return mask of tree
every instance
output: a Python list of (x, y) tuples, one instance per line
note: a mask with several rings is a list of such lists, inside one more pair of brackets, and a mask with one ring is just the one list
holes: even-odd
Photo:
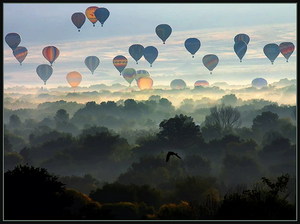
[(4, 173), (4, 192), (5, 196), (4, 201), (5, 210), (4, 217), (8, 220), (33, 220), (40, 219), (44, 220), (51, 219), (60, 219), (64, 217), (64, 208), (72, 203), (63, 197), (64, 188), (64, 184), (58, 181), (56, 177), (49, 174), (46, 169), (23, 165), (19, 165), (14, 170), (10, 170)]
[(54, 120), (58, 123), (67, 123), (69, 120), (69, 115), (66, 110), (62, 109), (59, 109), (56, 113), (54, 117)]
[(233, 108), (232, 106), (225, 106), (223, 103), (221, 106), (217, 107), (218, 106), (213, 107), (210, 109), (210, 113), (209, 115), (205, 117), (205, 126), (216, 126), (220, 127), (222, 131), (229, 131), (236, 127), (239, 127), (241, 124), (241, 117), (240, 113), (237, 108)]
[(274, 113), (270, 111), (266, 111), (268, 112), (262, 112), (261, 115), (257, 115), (253, 120), (252, 128), (254, 132), (264, 133), (271, 130), (276, 130), (277, 128), (277, 123), (279, 118), (278, 114)]
[(22, 123), (18, 115), (12, 114), (9, 119), (9, 126), (12, 128), (20, 128), (22, 124)]
[(159, 134), (158, 132), (158, 137), (162, 140), (166, 142), (172, 147), (178, 148), (189, 147), (199, 142), (203, 142), (203, 139), (200, 130), (200, 126), (195, 124), (192, 117), (189, 117), (182, 114), (178, 115), (177, 115), (173, 118), (167, 119), (169, 120), (164, 120), (159, 124), (160, 130)]
[(235, 106), (237, 102), (237, 96), (236, 98), (235, 94), (231, 94), (227, 95), (224, 95), (221, 99), (221, 103), (225, 105)]

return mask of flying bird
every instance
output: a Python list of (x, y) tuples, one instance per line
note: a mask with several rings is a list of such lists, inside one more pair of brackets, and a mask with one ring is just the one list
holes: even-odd
[(168, 162), (170, 158), (170, 156), (174, 155), (175, 156), (179, 158), (180, 160), (181, 158), (178, 154), (171, 151), (170, 150), (167, 154), (166, 158), (166, 162)]

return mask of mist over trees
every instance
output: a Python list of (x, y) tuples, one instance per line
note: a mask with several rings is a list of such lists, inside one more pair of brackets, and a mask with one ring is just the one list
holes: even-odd
[[(4, 154), (5, 182), (10, 189), (6, 201), (7, 210), (16, 211), (25, 206), (20, 204), (15, 208), (15, 203), (10, 201), (29, 196), (25, 193), (28, 188), (35, 199), (44, 201), (31, 201), (29, 207), (17, 216), (13, 211), (4, 215), (9, 219), (54, 219), (137, 219), (241, 219), (293, 219), (295, 214), (296, 134), (296, 107), (278, 104), (264, 100), (240, 100), (233, 93), (222, 97), (212, 105), (210, 101), (202, 102), (191, 99), (184, 99), (179, 106), (174, 106), (170, 100), (155, 94), (147, 100), (139, 100), (129, 99), (116, 101), (88, 102), (84, 104), (62, 101), (41, 103), (36, 109), (4, 109)], [(167, 151), (177, 152), (182, 159), (172, 157), (166, 162)], [(39, 190), (47, 180), (59, 187)], [(44, 202), (45, 208), (54, 209), (51, 218), (49, 212), (37, 206)], [(26, 181), (27, 187), (17, 184), (25, 178), (33, 178), (32, 182)], [(32, 212), (35, 208), (40, 209), (40, 216), (35, 216)], [(235, 207), (240, 212), (240, 216), (234, 214)], [(62, 206), (53, 208), (58, 202)], [(253, 216), (246, 213), (253, 210)], [(49, 195), (57, 195), (51, 200)], [(282, 211), (279, 215), (277, 209)]]

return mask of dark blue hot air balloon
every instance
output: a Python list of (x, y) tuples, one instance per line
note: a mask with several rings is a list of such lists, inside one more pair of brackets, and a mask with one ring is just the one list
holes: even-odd
[(109, 10), (105, 8), (102, 7), (97, 9), (96, 10), (94, 13), (94, 14), (97, 19), (101, 24), (102, 28), (105, 21), (106, 21), (110, 14)]
[(51, 66), (47, 64), (43, 64), (39, 65), (36, 69), (36, 71), (39, 77), (44, 81), (44, 85), (46, 85), (46, 81), (49, 79), (53, 72), (53, 70)]
[(131, 45), (129, 48), (129, 53), (131, 56), (136, 62), (136, 64), (138, 64), (138, 60), (143, 56), (144, 52), (144, 47), (142, 45), (138, 44), (133, 44), (135, 45)]
[(239, 41), (235, 42), (234, 46), (234, 50), (237, 56), (239, 57), (241, 63), (242, 61), (242, 59), (245, 54), (247, 50), (247, 44), (243, 41)]
[(188, 51), (191, 53), (193, 58), (194, 58), (194, 54), (200, 49), (201, 43), (199, 39), (195, 38), (188, 38), (187, 40), (186, 38), (185, 44), (184, 42), (185, 47), (187, 50)]
[(150, 63), (150, 67), (152, 67), (152, 64), (156, 59), (158, 55), (158, 51), (155, 47), (151, 46), (149, 46), (145, 48), (144, 51), (144, 58)]
[(278, 45), (274, 43), (269, 44), (265, 45), (263, 49), (264, 53), (266, 56), (271, 62), (273, 64), (275, 59), (276, 59), (280, 52), (280, 49)]
[(16, 33), (8, 33), (5, 37), (5, 41), (12, 50), (15, 50), (17, 48), (21, 41), (20, 35)]
[(249, 43), (250, 39), (250, 37), (246, 34), (238, 34), (234, 37), (234, 41), (236, 42), (240, 41), (244, 41), (247, 45)]
[(88, 56), (87, 58), (86, 56), (85, 63), (85, 64), (92, 73), (93, 74), (95, 70), (98, 66), (100, 62), (99, 58), (95, 56)]
[(216, 55), (212, 54), (207, 54), (209, 55), (205, 55), (202, 60), (202, 61), (204, 65), (210, 72), (210, 74), (212, 74), (212, 70), (216, 67), (219, 61), (219, 59)]
[(81, 12), (78, 12), (74, 13), (71, 17), (71, 19), (74, 25), (78, 28), (78, 32), (80, 32), (80, 29), (84, 23), (86, 19), (86, 16)]
[(163, 41), (163, 44), (165, 44), (165, 42), (171, 34), (172, 30), (172, 28), (167, 24), (161, 24), (157, 26), (155, 31), (156, 31), (157, 36)]

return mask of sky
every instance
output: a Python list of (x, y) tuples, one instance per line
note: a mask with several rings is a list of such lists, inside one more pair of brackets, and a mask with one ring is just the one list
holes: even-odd
[[(137, 70), (147, 70), (153, 80), (153, 89), (157, 85), (169, 85), (173, 79), (183, 79), (188, 86), (192, 86), (198, 80), (206, 80), (210, 83), (221, 82), (250, 85), (253, 79), (259, 77), (265, 78), (270, 84), (284, 78), (296, 79), (296, 58), (297, 54), (296, 31), (297, 22), (296, 3), (272, 3), (262, 4), (258, 3), (242, 4), (200, 3), (178, 4), (138, 3), (113, 4), (103, 3), (82, 4), (36, 3), (3, 3), (3, 39), (4, 57), (3, 65), (4, 88), (21, 85), (26, 86), (43, 86), (43, 82), (36, 73), (37, 65), (50, 63), (42, 56), (42, 49), (47, 46), (56, 46), (61, 53), (53, 65), (53, 73), (47, 82), (47, 87), (67, 86), (66, 75), (72, 71), (80, 72), (83, 78), (79, 86), (87, 86), (97, 84), (111, 85), (117, 83), (128, 84), (111, 62), (116, 55), (124, 55), (128, 60), (127, 68), (133, 68)], [(84, 12), (89, 6), (105, 7), (111, 12), (103, 27), (97, 22), (95, 28), (87, 18), (79, 33), (71, 19), (72, 14), (76, 12)], [(266, 44), (273, 43), (279, 44), (283, 42), (292, 42), (296, 47), (287, 64), (284, 57), (280, 54), (272, 65), (268, 58), (263, 54), (263, 48)], [(154, 46), (160, 51), (152, 67), (142, 57), (137, 65), (127, 50), (133, 44), (140, 44), (145, 47)], [(11, 32), (18, 33), (21, 37), (20, 45), (28, 48), (28, 54), (21, 66), (14, 57), (11, 50), (4, 40), (5, 36)], [(234, 36), (240, 33), (246, 33), (250, 38), (247, 51), (241, 63), (233, 50)], [(155, 32), (155, 27), (160, 24), (169, 24), (172, 28), (172, 33), (164, 45)], [(190, 37), (199, 38), (201, 46), (194, 59), (184, 46), (184, 41)], [(207, 54), (216, 54), (219, 59), (219, 63), (211, 75), (201, 60)], [(97, 56), (101, 61), (93, 76), (84, 63), (86, 56)]]

